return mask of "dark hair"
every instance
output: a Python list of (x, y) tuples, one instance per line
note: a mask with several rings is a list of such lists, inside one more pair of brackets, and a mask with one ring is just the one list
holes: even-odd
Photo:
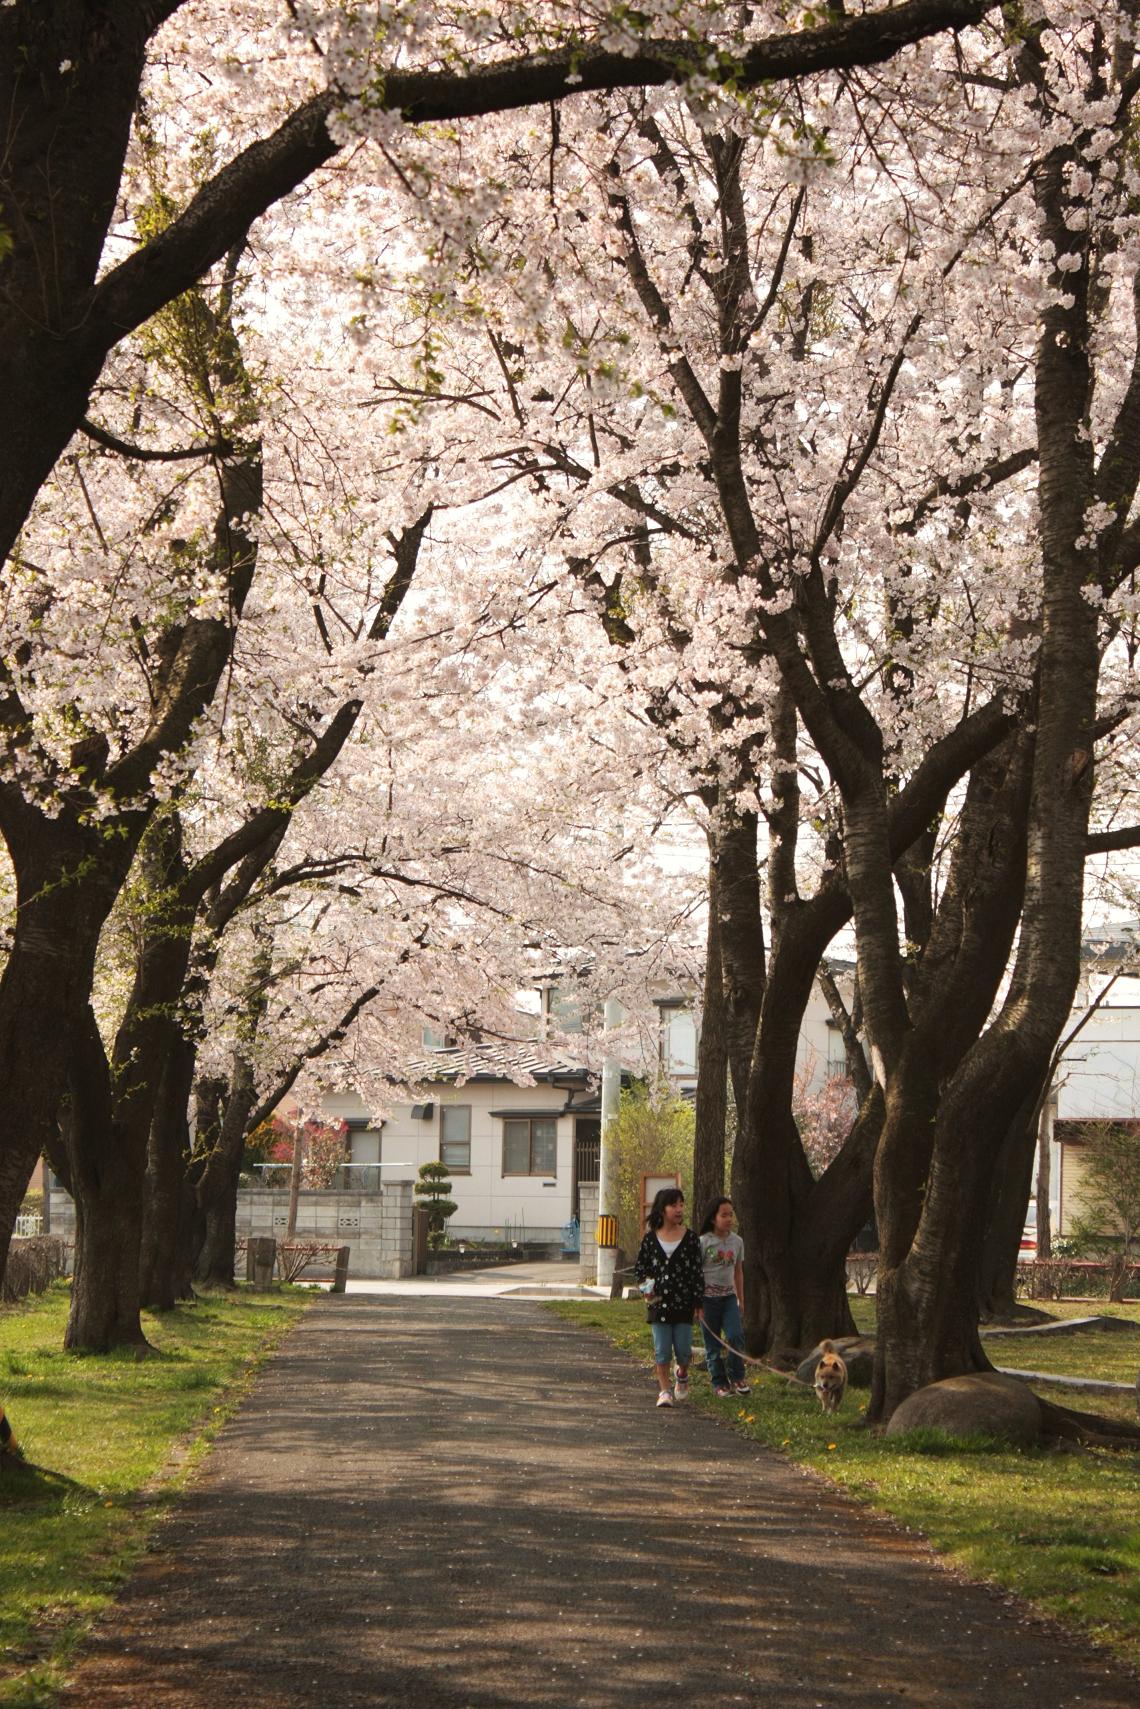
[(726, 1204), (732, 1205), (732, 1199), (726, 1196), (722, 1196), (710, 1202), (706, 1209), (699, 1232), (703, 1234), (713, 1232), (715, 1220), (721, 1207)]
[(684, 1203), (684, 1195), (679, 1187), (660, 1189), (656, 1194), (647, 1218), (649, 1231), (656, 1231), (662, 1227), (664, 1220), (664, 1211), (666, 1207), (678, 1203)]

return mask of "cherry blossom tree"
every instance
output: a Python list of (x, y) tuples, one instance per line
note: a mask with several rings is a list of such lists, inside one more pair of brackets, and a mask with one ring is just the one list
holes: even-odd
[[(768, 847), (773, 956), (761, 979), (761, 1018), (734, 1172), (746, 1216), (763, 1201), (765, 1220), (747, 1230), (760, 1284), (795, 1298), (792, 1226), (808, 1186), (787, 1115), (792, 1052), (777, 1045), (831, 934), (854, 915), (861, 1010), (876, 1079), (864, 1132), (811, 1193), (824, 1237), (844, 1170), (877, 1157), (883, 1331), (874, 1407), (883, 1416), (920, 1381), (985, 1363), (975, 1332), (978, 1246), (998, 1143), (1040, 1081), (1075, 985), (1095, 746), (1129, 718), (1129, 693), (1114, 682), (1098, 715), (1095, 699), (1102, 652), (1119, 656), (1132, 572), (1134, 330), (1128, 310), (1136, 256), (1125, 143), (1134, 92), (1130, 16), (1092, 6), (1024, 29), (1013, 53), (983, 38), (955, 58), (922, 53), (920, 85), (902, 65), (880, 78), (826, 80), (800, 102), (787, 136), (769, 126), (769, 172), (793, 160), (793, 184), (762, 202), (743, 172), (748, 141), (705, 104), (689, 130), (651, 104), (609, 103), (589, 135), (559, 130), (561, 179), (533, 272), (580, 282), (562, 321), (576, 379), (536, 384), (534, 339), (500, 338), (524, 364), (507, 375), (511, 401), (574, 403), (579, 450), (523, 412), (519, 476), (575, 489), (562, 505), (561, 548), (594, 588), (604, 623), (626, 645), (651, 590), (658, 638), (695, 663), (691, 675), (654, 655), (646, 686), (725, 705), (724, 657), (755, 672), (720, 752), (756, 714), (772, 733), (774, 801), (794, 794), (802, 769), (819, 767), (821, 874), (815, 900), (804, 905), (795, 869), (798, 817)], [(940, 896), (933, 889), (931, 823), (946, 811), (955, 825)], [(590, 294), (578, 253), (609, 255), (608, 295)], [(892, 110), (909, 115), (901, 155), (882, 158)], [(691, 622), (691, 590), (702, 583), (716, 629)], [(744, 764), (726, 778), (737, 809), (755, 784)], [(817, 172), (828, 155), (859, 164), (830, 178)], [(762, 943), (754, 929), (740, 937), (757, 966)], [(1016, 940), (1012, 979), (990, 1021)], [(694, 537), (709, 568), (693, 573)], [(757, 260), (756, 229), (775, 253)]]
[[(696, 9), (660, 36), (622, 16), (522, 18), (408, 9), (391, 35), (403, 45), (391, 57), (363, 12), (313, 6), (116, 4), (93, 11), (79, 2), (46, 9), (18, 0), (0, 9), (0, 85), (11, 139), (0, 177), (0, 361), (6, 397), (0, 542), (21, 577), (38, 575), (21, 534), (75, 433), (106, 433), (87, 419), (93, 389), (112, 351), (244, 246), (252, 224), (365, 133), (384, 155), (405, 123), (474, 118), (598, 88), (670, 83), (684, 77), (748, 87), (830, 65), (872, 63), (935, 31), (974, 22), (986, 9), (967, 0), (921, 0), (816, 29), (772, 34), (767, 15), (730, 31), (720, 9)], [(92, 1085), (100, 1073), (87, 1007), (97, 940), (152, 811), (157, 767), (182, 746), (218, 684), (231, 646), (227, 618), (183, 616), (150, 672), (153, 714), (143, 731), (114, 738), (82, 721), (45, 755), (40, 702), (18, 634), (6, 645), (3, 711), (8, 757), (0, 820), (20, 891), (16, 931), (0, 989), (0, 1046), (10, 1086), (0, 1167), (0, 1238), (6, 1251), (11, 1216), (37, 1149), (51, 1145), (60, 1098), (85, 1036), (93, 1059), (82, 1070)], [(242, 518), (258, 508), (261, 473), (255, 425), (231, 406), (217, 415), (206, 443), (142, 448), (143, 458), (208, 458), (220, 484), (214, 566), (228, 614), (240, 612), (255, 562), (256, 542), (243, 536)], [(182, 174), (174, 217), (155, 219), (153, 197), (133, 198), (124, 167), (147, 146), (151, 104), (163, 77), (180, 86), (182, 113), (166, 102), (158, 145)], [(32, 1085), (19, 1074), (21, 1031), (30, 1026), (45, 1042)], [(176, 546), (154, 573), (185, 598), (186, 573)], [(56, 598), (50, 575), (31, 598)], [(256, 74), (268, 52), (275, 76)]]

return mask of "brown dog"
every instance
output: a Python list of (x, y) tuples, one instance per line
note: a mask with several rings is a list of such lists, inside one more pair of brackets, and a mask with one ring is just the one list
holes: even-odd
[(847, 1383), (847, 1366), (829, 1339), (820, 1343), (820, 1355), (815, 1374), (813, 1385), (824, 1413), (834, 1413), (841, 1404)]

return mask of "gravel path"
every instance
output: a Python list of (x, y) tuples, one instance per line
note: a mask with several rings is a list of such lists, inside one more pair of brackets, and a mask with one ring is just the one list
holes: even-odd
[(404, 1709), (645, 1709), (680, 1692), (701, 1709), (746, 1703), (792, 1709), (890, 1709), (902, 1703), (929, 1709), (1136, 1709), (1135, 1679), (986, 1588), (963, 1585), (917, 1544), (796, 1469), (688, 1408), (657, 1412), (651, 1378), (604, 1342), (527, 1303), (352, 1297), (323, 1300), (300, 1322), (217, 1444), (205, 1471), (92, 1641), (65, 1701), (89, 1709), (355, 1709), (400, 1705)]

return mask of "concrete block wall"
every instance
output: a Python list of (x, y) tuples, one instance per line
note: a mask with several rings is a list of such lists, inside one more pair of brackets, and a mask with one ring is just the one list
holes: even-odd
[(380, 1248), (381, 1269), (374, 1273), (389, 1280), (412, 1275), (414, 1266), (413, 1181), (386, 1182), (381, 1197)]
[[(413, 1274), (413, 1182), (409, 1180), (386, 1183), (381, 1192), (301, 1192), (298, 1203), (296, 1236), (332, 1246), (349, 1245), (349, 1278), (399, 1279)], [(249, 1187), (238, 1192), (236, 1232), (241, 1240), (267, 1234), (283, 1240), (288, 1223), (289, 1191)], [(52, 1190), (50, 1208), (51, 1233), (66, 1241), (74, 1241), (75, 1205), (63, 1190)]]
[(75, 1241), (75, 1205), (70, 1196), (59, 1187), (52, 1187), (48, 1196), (48, 1232), (53, 1236), (57, 1236), (69, 1244)]
[(579, 1274), (581, 1282), (594, 1283), (597, 1273), (597, 1247), (596, 1242), (599, 1186), (595, 1183), (579, 1183), (580, 1218), (580, 1249)]
[[(381, 1192), (302, 1192), (298, 1201), (296, 1238), (350, 1246), (349, 1277), (395, 1279), (413, 1274), (412, 1181), (386, 1183)], [(237, 1226), (238, 1236), (273, 1235), (284, 1238), (288, 1220), (289, 1193), (281, 1190), (254, 1188), (239, 1190)]]

